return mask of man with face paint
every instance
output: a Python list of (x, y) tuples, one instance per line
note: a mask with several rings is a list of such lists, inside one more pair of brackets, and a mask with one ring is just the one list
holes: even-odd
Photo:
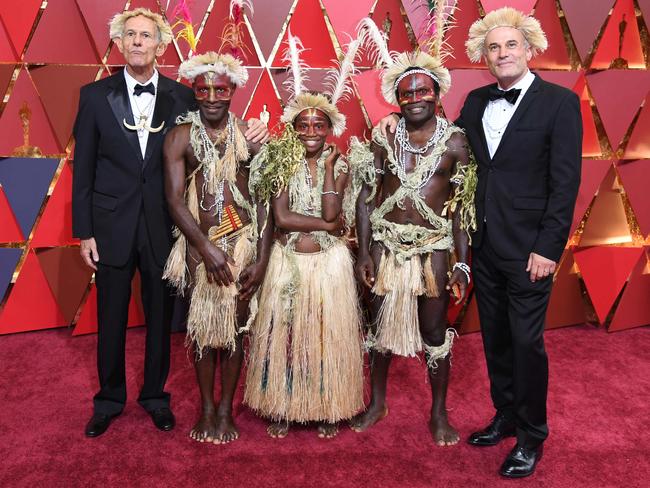
[[(472, 62), (484, 61), (497, 82), (471, 91), (464, 102), (457, 124), (465, 129), (478, 163), (476, 202), (478, 226), (472, 241), (476, 295), (495, 415), (489, 424), (469, 437), (468, 442), (477, 447), (495, 446), (506, 438), (516, 436), (517, 442), (500, 468), (500, 475), (513, 478), (529, 476), (534, 472), (542, 454), (544, 441), (548, 435), (546, 404), (548, 381), (548, 362), (543, 339), (545, 320), (554, 274), (567, 240), (580, 179), (582, 126), (578, 96), (572, 91), (545, 81), (528, 69), (528, 61), (547, 48), (547, 40), (538, 21), (513, 8), (505, 7), (491, 12), (471, 26), (466, 44), (467, 54)], [(381, 125), (395, 127), (395, 121), (386, 117)]]
[(371, 331), (367, 340), (371, 349), (371, 400), (366, 411), (353, 419), (351, 426), (354, 431), (364, 431), (387, 415), (386, 388), (389, 365), (393, 354), (411, 357), (424, 350), (429, 372), (432, 400), (429, 428), (435, 443), (440, 446), (456, 445), (460, 436), (448, 420), (446, 402), (452, 344), (455, 332), (447, 327), (446, 315), (450, 291), (455, 294), (457, 304), (463, 299), (469, 280), (468, 265), (468, 234), (473, 225), (472, 184), (475, 168), (471, 163), (467, 142), (462, 130), (435, 114), (438, 100), (450, 87), (449, 73), (437, 59), (423, 52), (401, 54), (388, 65), (382, 76), (382, 88), (387, 101), (400, 106), (401, 116), (396, 134), (385, 137), (376, 127), (369, 148), (353, 141), (352, 167), (356, 167), (361, 189), (357, 202), (357, 234), (359, 247), (356, 271), (358, 280), (371, 290)]
[[(94, 269), (98, 296), (98, 329), (97, 362), (100, 389), (94, 398), (94, 412), (84, 431), (87, 437), (95, 437), (104, 433), (111, 423), (123, 410), (126, 400), (125, 355), (126, 327), (133, 274), (139, 269), (147, 332), (144, 363), (144, 379), (138, 401), (148, 412), (157, 428), (166, 431), (174, 428), (175, 420), (170, 407), (170, 396), (164, 389), (170, 363), (170, 333), (172, 298), (161, 276), (172, 244), (171, 226), (163, 191), (162, 150), (164, 135), (174, 124), (174, 119), (194, 103), (190, 89), (160, 74), (156, 68), (156, 58), (164, 53), (173, 36), (170, 27), (160, 15), (144, 8), (117, 13), (110, 22), (110, 37), (124, 56), (126, 67), (113, 75), (82, 87), (74, 130), (75, 142), (73, 185), (73, 232), (81, 241), (80, 252), (87, 265)], [(262, 123), (252, 123), (247, 137), (262, 139), (269, 135)]]
[[(336, 106), (337, 97), (303, 90), (294, 96), (286, 106), (281, 119), (286, 124), (283, 135), (270, 141), (258, 160), (261, 169), (256, 186), (261, 197), (270, 200), (276, 231), (266, 278), (260, 292), (258, 315), (252, 327), (244, 402), (271, 422), (266, 432), (273, 438), (285, 438), (291, 423), (317, 422), (319, 438), (332, 438), (338, 434), (338, 422), (350, 418), (363, 407), (363, 362), (360, 318), (351, 256), (344, 234), (346, 222), (351, 222), (353, 206), (346, 188), (350, 182), (348, 164), (339, 154), (338, 148), (325, 142), (331, 133), (338, 137), (345, 131), (345, 117)], [(300, 78), (300, 64), (296, 50), (290, 47), (293, 81)], [(345, 84), (345, 76), (334, 71), (334, 78)], [(354, 59), (353, 49), (349, 48), (345, 58)], [(289, 45), (296, 46), (296, 38), (289, 35)], [(332, 93), (341, 94), (344, 90), (333, 89)]]
[[(247, 70), (232, 55), (209, 52), (191, 58), (180, 65), (179, 74), (190, 81), (199, 109), (178, 117), (176, 127), (167, 134), (164, 146), (165, 191), (177, 238), (166, 265), (164, 275), (180, 294), (188, 296), (187, 342), (193, 350), (196, 375), (201, 397), (201, 413), (189, 436), (196, 441), (226, 444), (240, 437), (232, 416), (232, 405), (243, 357), (242, 333), (256, 307), (256, 290), (264, 275), (271, 238), (269, 231), (263, 239), (259, 231), (265, 219), (263, 207), (258, 207), (249, 189), (249, 162), (261, 148), (259, 144), (245, 141), (245, 124), (228, 111), (236, 88), (244, 85), (248, 77)], [(214, 386), (216, 365), (219, 357), (221, 370), (221, 399), (217, 406), (214, 400)]]

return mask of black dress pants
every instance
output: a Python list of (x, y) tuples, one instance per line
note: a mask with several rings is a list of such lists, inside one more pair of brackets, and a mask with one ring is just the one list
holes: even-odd
[(131, 284), (136, 268), (141, 272), (141, 292), (146, 324), (146, 341), (144, 359), (144, 379), (138, 400), (139, 404), (148, 411), (169, 406), (170, 395), (163, 390), (169, 372), (170, 354), (170, 333), (172, 302), (170, 290), (162, 279), (163, 268), (154, 260), (143, 210), (141, 210), (137, 227), (135, 242), (127, 263), (122, 268), (98, 264), (96, 279), (98, 310), (98, 328), (97, 361), (100, 389), (94, 398), (94, 412), (117, 415), (123, 410), (126, 399), (125, 350), (128, 310), (131, 294)]
[(527, 448), (537, 448), (548, 436), (546, 409), (548, 379), (548, 364), (543, 337), (546, 313), (552, 285), (552, 276), (532, 283), (526, 270), (527, 261), (502, 259), (494, 250), (486, 232), (480, 248), (474, 250), (473, 266), (479, 315), (493, 403), (496, 410), (515, 421), (517, 428), (517, 443)]

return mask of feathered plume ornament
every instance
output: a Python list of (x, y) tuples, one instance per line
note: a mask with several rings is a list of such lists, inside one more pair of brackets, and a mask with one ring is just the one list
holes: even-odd
[(337, 63), (338, 69), (334, 71), (330, 71), (326, 77), (325, 81), (327, 88), (325, 92), (329, 94), (331, 103), (335, 106), (340, 100), (344, 100), (352, 93), (352, 88), (349, 82), (352, 76), (358, 72), (355, 66), (355, 61), (357, 61), (360, 55), (359, 49), (365, 42), (365, 30), (356, 39), (352, 39), (348, 45), (345, 55), (342, 61)]
[(289, 93), (289, 98), (295, 98), (305, 90), (305, 82), (309, 81), (306, 72), (308, 65), (301, 59), (300, 55), (305, 49), (301, 41), (298, 37), (292, 35), (289, 29), (288, 34), (288, 46), (283, 55), (282, 61), (289, 64), (290, 70), (290, 76), (285, 80), (283, 84)]
[[(435, 32), (434, 37), (439, 36), (439, 40), (433, 40), (435, 49), (439, 50), (432, 55), (421, 49), (411, 52), (396, 53), (388, 51), (385, 39), (372, 19), (364, 17), (358, 26), (358, 32), (367, 31), (366, 43), (370, 58), (381, 62), (384, 66), (381, 76), (381, 88), (383, 96), (389, 104), (398, 105), (395, 92), (397, 84), (406, 76), (407, 71), (415, 70), (432, 78), (437, 83), (440, 90), (440, 96), (446, 95), (451, 85), (451, 78), (448, 71), (443, 65), (440, 51), (444, 43), (444, 37), (446, 19), (441, 15), (441, 19), (434, 21), (433, 28)], [(434, 10), (445, 13), (449, 12), (447, 0), (435, 0)]]
[(457, 7), (457, 0), (425, 0), (422, 6), (427, 8), (428, 14), (428, 18), (421, 31), (418, 36), (418, 40), (420, 45), (420, 50), (443, 61), (449, 56), (454, 57), (451, 53), (451, 48), (446, 42), (445, 37), (448, 30), (454, 26), (454, 14)]
[(221, 38), (222, 42), (218, 52), (226, 52), (237, 58), (247, 60), (247, 54), (251, 54), (250, 50), (246, 45), (244, 41), (244, 30), (245, 26), (244, 15), (244, 8), (247, 7), (252, 15), (254, 10), (251, 0), (230, 0), (229, 19), (222, 32)]
[(177, 31), (175, 36), (176, 40), (185, 39), (189, 46), (192, 52), (196, 51), (196, 47), (198, 43), (198, 39), (196, 37), (188, 3), (191, 0), (178, 0), (178, 1), (170, 16), (173, 19), (178, 19), (172, 26), (172, 30), (173, 30), (180, 26), (182, 28)]
[(388, 67), (393, 62), (393, 58), (396, 53), (389, 52), (384, 36), (375, 23), (371, 18), (365, 16), (359, 23), (357, 27), (358, 38), (363, 38), (368, 51), (369, 58), (374, 63), (381, 63)]
[(309, 109), (321, 110), (330, 120), (332, 127), (332, 132), (335, 137), (339, 137), (345, 132), (346, 124), (346, 118), (335, 105), (350, 94), (352, 89), (349, 84), (351, 77), (356, 71), (354, 64), (359, 55), (359, 48), (365, 44), (365, 34), (363, 33), (349, 43), (343, 59), (337, 63), (337, 67), (330, 70), (325, 78), (326, 88), (325, 93), (311, 92), (306, 89), (305, 84), (307, 80), (306, 71), (308, 66), (300, 59), (300, 55), (305, 49), (300, 39), (288, 32), (288, 47), (283, 56), (283, 61), (289, 64), (291, 72), (284, 84), (290, 94), (290, 99), (283, 112), (281, 119), (285, 124), (291, 124), (302, 111)]

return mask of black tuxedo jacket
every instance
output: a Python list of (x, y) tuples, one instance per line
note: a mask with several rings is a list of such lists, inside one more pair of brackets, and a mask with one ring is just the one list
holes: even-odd
[(163, 184), (162, 151), (164, 136), (178, 115), (194, 107), (193, 90), (163, 76), (159, 76), (152, 126), (158, 127), (165, 122), (163, 131), (149, 134), (145, 157), (142, 156), (136, 132), (125, 128), (123, 121), (134, 124), (124, 73), (120, 72), (81, 88), (79, 108), (74, 128), (75, 144), (73, 174), (73, 234), (79, 238), (95, 238), (101, 263), (112, 266), (124, 266), (132, 249), (141, 208), (143, 208), (147, 228), (155, 260), (163, 266), (171, 248), (172, 239), (171, 232), (172, 224), (167, 212)]
[(472, 238), (472, 247), (480, 247), (487, 224), (489, 228), (490, 242), (496, 252), (504, 259), (526, 260), (532, 251), (554, 261), (559, 261), (567, 240), (580, 181), (581, 161), (582, 127), (579, 100), (575, 93), (563, 87), (547, 82), (537, 76), (519, 104), (504, 133), (494, 157), (490, 158), (482, 123), (482, 116), (489, 100), (488, 93), (491, 85), (476, 89), (468, 95), (456, 124), (464, 128), (478, 165), (478, 184), (475, 196), (478, 228)]

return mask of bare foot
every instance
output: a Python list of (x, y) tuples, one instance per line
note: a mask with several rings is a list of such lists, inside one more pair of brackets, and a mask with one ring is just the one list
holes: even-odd
[(457, 444), (459, 441), (459, 435), (456, 429), (449, 424), (446, 412), (435, 414), (432, 412), (431, 418), (429, 424), (429, 429), (434, 439), (435, 443), (439, 446), (449, 446)]
[(356, 432), (363, 432), (384, 418), (388, 415), (388, 407), (384, 405), (380, 407), (375, 407), (371, 406), (364, 412), (354, 417), (350, 422), (350, 428)]
[(216, 444), (226, 444), (239, 438), (239, 432), (236, 427), (231, 412), (225, 413), (216, 413), (216, 430), (213, 442)]
[(289, 429), (289, 422), (275, 422), (270, 424), (267, 428), (267, 432), (269, 436), (273, 438), (280, 439), (286, 437), (288, 433)]
[(216, 415), (214, 410), (210, 410), (206, 411), (202, 411), (200, 416), (197, 422), (189, 433), (189, 437), (199, 442), (212, 442), (215, 438), (217, 428), (216, 427)]
[(318, 425), (318, 438), (325, 438), (330, 439), (335, 437), (338, 433), (338, 423), (329, 423), (323, 422)]

